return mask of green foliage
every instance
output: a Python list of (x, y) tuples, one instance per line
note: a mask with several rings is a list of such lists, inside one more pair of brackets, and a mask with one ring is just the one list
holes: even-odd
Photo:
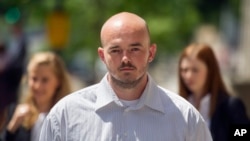
[[(133, 12), (143, 17), (147, 21), (151, 31), (152, 41), (158, 45), (158, 53), (165, 54), (171, 54), (177, 52), (185, 46), (189, 42), (192, 37), (193, 32), (197, 26), (206, 21), (212, 21), (213, 15), (219, 13), (213, 13), (213, 7), (216, 5), (209, 4), (210, 7), (206, 8), (205, 14), (200, 11), (202, 11), (199, 6), (205, 6), (211, 1), (207, 0), (202, 1), (196, 0), (156, 0), (152, 1), (146, 0), (69, 0), (67, 1), (53, 0), (2, 0), (0, 4), (0, 10), (2, 14), (10, 7), (16, 6), (20, 8), (26, 19), (26, 25), (30, 28), (40, 26), (45, 26), (48, 14), (55, 8), (56, 4), (60, 4), (68, 14), (70, 18), (70, 38), (68, 43), (62, 53), (67, 60), (69, 60), (73, 57), (75, 52), (83, 49), (90, 49), (92, 54), (96, 54), (97, 47), (100, 46), (99, 33), (102, 25), (108, 17), (118, 12), (124, 11)], [(237, 8), (238, 0), (230, 0), (231, 7)], [(223, 0), (212, 0), (216, 3), (223, 4)], [(210, 20), (209, 17), (204, 17), (204, 15), (212, 15)], [(93, 55), (93, 61), (97, 56), (98, 55)]]
[(188, 41), (191, 36), (193, 28), (199, 24), (199, 16), (196, 11), (194, 5), (195, 0), (173, 0), (169, 1), (163, 0), (148, 1), (144, 0), (140, 1), (132, 0), (123, 1), (111, 0), (106, 1), (100, 0), (76, 0), (72, 1), (65, 1), (65, 7), (69, 13), (71, 17), (71, 38), (69, 46), (72, 50), (76, 50), (88, 47), (95, 52), (100, 43), (99, 40), (99, 36), (100, 28), (107, 18), (117, 12), (126, 11), (135, 13), (145, 18), (148, 23), (151, 33), (152, 37), (152, 41), (158, 44), (159, 52), (165, 53), (169, 53), (177, 51)]

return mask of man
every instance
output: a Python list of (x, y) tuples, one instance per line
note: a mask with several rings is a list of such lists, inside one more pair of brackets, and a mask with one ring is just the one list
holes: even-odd
[(149, 31), (146, 22), (140, 17), (132, 13), (124, 12), (115, 15), (106, 21), (101, 30), (101, 41), (102, 47), (98, 47), (98, 53), (100, 58), (106, 65), (108, 72), (98, 84), (80, 90), (66, 97), (55, 105), (46, 118), (40, 137), (40, 141), (108, 141), (112, 140), (145, 141), (163, 141), (167, 140), (174, 141), (211, 141), (211, 135), (203, 119), (194, 107), (178, 95), (166, 90), (155, 84), (150, 76), (147, 72), (148, 65), (154, 59), (156, 51), (156, 44), (151, 44), (150, 41)]

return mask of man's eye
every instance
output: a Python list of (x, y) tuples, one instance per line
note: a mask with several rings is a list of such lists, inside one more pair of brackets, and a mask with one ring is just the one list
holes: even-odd
[(114, 53), (119, 53), (121, 51), (119, 50), (112, 50), (109, 52)]
[(131, 51), (139, 51), (139, 48), (132, 48)]

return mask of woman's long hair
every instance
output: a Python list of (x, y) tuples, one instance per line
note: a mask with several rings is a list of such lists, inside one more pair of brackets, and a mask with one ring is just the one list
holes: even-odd
[(210, 117), (212, 116), (215, 110), (218, 99), (218, 95), (223, 93), (224, 94), (228, 94), (221, 76), (219, 66), (215, 55), (212, 49), (208, 44), (200, 43), (193, 43), (186, 47), (181, 54), (179, 61), (178, 68), (179, 91), (179, 94), (183, 97), (187, 99), (192, 93), (185, 84), (181, 76), (180, 64), (184, 58), (188, 58), (190, 57), (195, 58), (201, 61), (206, 65), (207, 69), (207, 79), (204, 86), (204, 94), (209, 93), (211, 94), (210, 109), (209, 113)]
[[(53, 98), (51, 107), (49, 108), (52, 108), (56, 102), (57, 102), (63, 97), (70, 93), (71, 91), (69, 80), (69, 75), (65, 67), (64, 63), (60, 57), (54, 53), (50, 52), (40, 52), (35, 54), (34, 54), (30, 60), (27, 67), (27, 74), (28, 76), (31, 69), (32, 68), (37, 67), (43, 65), (50, 66), (52, 69), (59, 83), (60, 83)], [(23, 125), (25, 127), (28, 129), (32, 128), (38, 117), (39, 113), (38, 108), (35, 101), (32, 93), (28, 86), (27, 90), (28, 90), (27, 94), (23, 102), (29, 105), (31, 110), (30, 115), (30, 116), (25, 117)]]

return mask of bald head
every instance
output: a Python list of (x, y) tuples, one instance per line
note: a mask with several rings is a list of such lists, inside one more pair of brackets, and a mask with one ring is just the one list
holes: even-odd
[(149, 31), (146, 23), (144, 19), (135, 14), (127, 12), (121, 12), (111, 17), (106, 21), (102, 27), (100, 36), (101, 36), (102, 47), (105, 43), (105, 40), (108, 38), (113, 38), (111, 37), (115, 34), (120, 34), (131, 33), (135, 31), (144, 32), (148, 39), (149, 39)]

